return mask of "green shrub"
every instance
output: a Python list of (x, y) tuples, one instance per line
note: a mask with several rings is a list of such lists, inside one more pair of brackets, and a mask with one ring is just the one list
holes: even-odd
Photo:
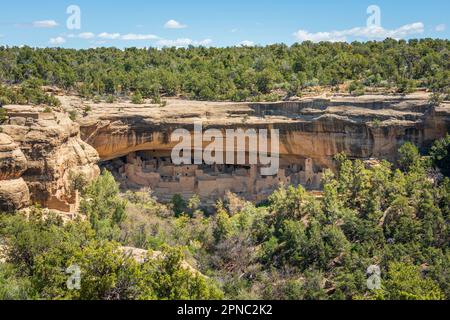
[(381, 125), (382, 121), (379, 119), (375, 119), (372, 121), (372, 125), (376, 128), (379, 128)]
[(135, 104), (143, 104), (144, 102), (143, 98), (140, 92), (136, 92), (132, 97), (132, 103)]
[(399, 93), (406, 94), (413, 93), (416, 89), (416, 83), (414, 80), (408, 79), (402, 78), (404, 79), (400, 79), (397, 83), (397, 90)]
[(116, 99), (113, 95), (108, 95), (106, 99), (106, 102), (112, 104), (110, 103), (114, 103), (116, 100)]
[(429, 101), (430, 104), (434, 106), (439, 106), (444, 100), (444, 96), (441, 94), (437, 92), (433, 92), (430, 96)]
[(90, 112), (92, 111), (92, 107), (88, 105), (86, 105), (83, 109), (83, 116), (85, 117), (89, 115), (89, 111)]
[(74, 110), (70, 110), (69, 112), (69, 116), (70, 120), (75, 121), (76, 121), (77, 117), (77, 112)]
[(365, 92), (364, 85), (359, 81), (352, 81), (348, 88), (349, 93), (355, 96), (360, 96), (365, 94)]
[(151, 103), (154, 104), (161, 104), (162, 102), (161, 103), (161, 98), (159, 94), (158, 95), (154, 95), (151, 100)]
[(8, 118), (6, 109), (2, 108), (0, 108), (0, 124), (6, 121)]
[(172, 198), (171, 202), (173, 211), (174, 211), (175, 215), (175, 216), (179, 216), (185, 212), (186, 212), (187, 207), (187, 203), (186, 202), (182, 197), (181, 195), (177, 194), (175, 194)]
[(0, 104), (3, 105), (7, 105), (11, 104), (11, 102), (8, 97), (4, 96), (0, 96)]
[(104, 170), (100, 176), (88, 186), (85, 188), (83, 198), (80, 204), (80, 211), (88, 217), (89, 217), (91, 223), (95, 229), (99, 226), (99, 222), (103, 220), (108, 220), (112, 226), (119, 224), (124, 220), (126, 215), (125, 211), (126, 205), (126, 201), (121, 199), (119, 196), (119, 187), (111, 173), (106, 170)]
[(56, 107), (60, 107), (61, 103), (55, 96), (47, 94), (38, 86), (33, 82), (24, 82), (23, 84), (17, 87), (12, 87), (0, 86), (0, 95), (2, 100), (8, 104), (18, 104), (22, 105), (26, 104), (39, 105), (44, 105)]

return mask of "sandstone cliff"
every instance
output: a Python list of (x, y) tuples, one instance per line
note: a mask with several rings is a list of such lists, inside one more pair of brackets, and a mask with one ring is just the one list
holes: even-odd
[(66, 114), (57, 112), (44, 112), (40, 107), (18, 106), (7, 106), (9, 120), (1, 126), (0, 143), (0, 211), (11, 211), (23, 208), (30, 204), (39, 204), (43, 207), (64, 212), (76, 212), (78, 201), (78, 195), (72, 184), (73, 178), (82, 175), (88, 181), (99, 175), (99, 169), (97, 165), (98, 155), (94, 149), (80, 139), (79, 125), (71, 121)]
[(22, 208), (28, 205), (30, 200), (29, 190), (25, 182), (21, 177), (27, 168), (27, 161), (22, 151), (21, 150), (11, 137), (3, 133), (0, 133), (0, 211), (9, 211)]
[[(280, 130), (280, 156), (291, 157), (311, 158), (316, 167), (331, 167), (333, 155), (343, 151), (352, 158), (364, 159), (373, 157), (394, 160), (398, 149), (405, 141), (411, 141), (422, 147), (426, 147), (436, 139), (440, 138), (450, 131), (450, 103), (445, 103), (439, 107), (429, 106), (427, 94), (415, 94), (407, 96), (322, 97), (303, 99), (299, 101), (274, 103), (215, 103), (188, 101), (169, 99), (166, 107), (151, 105), (135, 105), (123, 103), (109, 104), (91, 104), (92, 112), (77, 120), (81, 126), (82, 138), (97, 150), (102, 160), (108, 160), (123, 156), (133, 151), (148, 150), (167, 152), (177, 143), (170, 141), (170, 133), (181, 127), (192, 131), (194, 121), (201, 120), (205, 128), (225, 129), (230, 128), (275, 128)], [(72, 97), (69, 101), (74, 105), (81, 104)]]
[[(298, 101), (271, 103), (215, 103), (169, 99), (165, 107), (150, 104), (134, 105), (129, 103), (97, 104), (86, 103), (77, 97), (62, 96), (63, 108), (78, 110), (79, 115), (76, 123), (72, 122), (66, 113), (54, 112), (46, 113), (41, 107), (7, 106), (9, 120), (0, 127), (0, 211), (10, 211), (23, 208), (32, 203), (37, 203), (47, 208), (68, 212), (76, 212), (79, 197), (72, 184), (73, 178), (82, 175), (89, 181), (99, 174), (98, 160), (109, 160), (125, 156), (136, 151), (145, 151), (166, 156), (178, 142), (170, 142), (170, 135), (175, 129), (183, 128), (193, 131), (194, 122), (201, 120), (205, 129), (214, 128), (219, 130), (242, 128), (268, 129), (273, 128), (280, 130), (280, 156), (288, 165), (297, 164), (306, 159), (314, 165), (313, 172), (333, 166), (333, 155), (344, 151), (349, 157), (363, 159), (374, 158), (395, 159), (397, 150), (405, 141), (411, 141), (424, 148), (450, 131), (450, 105), (447, 101), (439, 107), (429, 106), (427, 94), (417, 94), (406, 96), (322, 97), (302, 99)], [(91, 110), (88, 114), (83, 114), (83, 108), (88, 104)]]

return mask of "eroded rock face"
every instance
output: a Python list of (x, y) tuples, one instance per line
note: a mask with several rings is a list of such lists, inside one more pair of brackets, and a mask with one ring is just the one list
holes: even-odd
[(332, 159), (337, 153), (344, 152), (351, 158), (367, 159), (372, 157), (395, 160), (398, 148), (407, 141), (411, 141), (421, 147), (427, 146), (450, 131), (450, 103), (445, 103), (439, 107), (429, 106), (427, 94), (417, 94), (408, 96), (382, 96), (311, 98), (293, 102), (269, 103), (214, 103), (173, 100), (169, 100), (166, 107), (124, 104), (105, 104), (91, 105), (92, 111), (89, 115), (78, 120), (81, 126), (82, 138), (97, 150), (102, 160), (108, 160), (124, 156), (134, 151), (151, 150), (158, 152), (168, 152), (179, 142), (170, 141), (171, 132), (182, 127), (192, 132), (194, 121), (202, 120), (204, 129), (216, 128), (221, 130), (239, 128), (247, 129), (251, 128), (260, 129), (276, 128), (280, 130), (280, 156), (304, 159), (312, 159), (316, 169), (331, 167), (333, 163)]
[[(91, 110), (88, 115), (82, 115), (80, 110), (83, 103), (77, 97), (62, 97), (65, 109), (78, 108), (80, 115), (76, 123), (72, 122), (65, 113), (45, 113), (42, 109), (30, 107), (7, 106), (9, 121), (1, 126), (0, 143), (0, 167), (1, 205), (8, 210), (20, 208), (27, 204), (27, 187), (31, 203), (38, 203), (47, 208), (73, 213), (77, 208), (77, 194), (72, 187), (72, 182), (79, 174), (90, 180), (99, 175), (98, 160), (112, 160), (139, 151), (146, 151), (157, 157), (167, 157), (179, 141), (171, 141), (171, 133), (180, 128), (193, 132), (195, 122), (202, 121), (203, 130), (217, 129), (223, 132), (228, 129), (278, 129), (280, 133), (280, 155), (282, 168), (289, 168), (297, 164), (300, 173), (304, 171), (319, 174), (323, 169), (333, 167), (333, 156), (344, 151), (350, 158), (359, 159), (377, 158), (395, 160), (398, 148), (406, 141), (411, 141), (421, 147), (427, 146), (450, 131), (450, 105), (447, 101), (439, 107), (429, 106), (427, 95), (418, 94), (409, 96), (380, 96), (316, 98), (303, 99), (299, 101), (274, 103), (218, 103), (187, 101), (170, 99), (165, 107), (153, 105), (136, 105), (124, 103), (108, 104), (90, 104)], [(306, 171), (305, 161), (312, 163)]]
[[(106, 164), (123, 184), (150, 187), (161, 200), (170, 199), (175, 193), (187, 199), (194, 194), (200, 195), (203, 204), (221, 197), (229, 190), (251, 201), (263, 200), (281, 183), (300, 184), (309, 189), (320, 189), (321, 176), (324, 169), (334, 167), (333, 157), (344, 151), (350, 158), (364, 160), (375, 158), (395, 161), (399, 147), (409, 140), (420, 147), (427, 147), (450, 131), (450, 106), (448, 102), (438, 107), (429, 105), (427, 93), (407, 96), (322, 97), (302, 99), (298, 101), (271, 103), (215, 103), (169, 99), (165, 107), (153, 105), (134, 105), (125, 103), (89, 105), (93, 111), (77, 120), (81, 126), (82, 138), (97, 150), (102, 160), (117, 159)], [(279, 149), (280, 163), (278, 175), (264, 177), (256, 174), (251, 166), (230, 168), (207, 166), (175, 166), (170, 162), (171, 152), (180, 140), (171, 141), (171, 134), (178, 129), (185, 129), (193, 135), (194, 124), (201, 122), (204, 131), (217, 128), (224, 135), (228, 129), (255, 129), (255, 133), (263, 129), (278, 129), (280, 141)], [(231, 152), (224, 143), (222, 152), (227, 153)], [(202, 147), (204, 151), (210, 142), (204, 142)], [(72, 105), (81, 104), (72, 98)]]
[[(133, 247), (120, 247), (119, 250), (124, 254), (133, 258), (137, 262), (142, 264), (149, 260), (155, 260), (164, 258), (164, 253), (160, 251), (150, 251)], [(189, 271), (196, 275), (207, 278), (207, 277), (202, 274), (194, 268), (187, 262), (184, 259), (181, 263), (181, 267), (188, 271)]]
[[(72, 182), (75, 176), (83, 175), (88, 182), (93, 179), (100, 173), (97, 165), (98, 155), (94, 149), (80, 139), (79, 125), (71, 121), (66, 114), (57, 112), (47, 113), (38, 107), (20, 106), (6, 106), (10, 120), (1, 126), (4, 136), (0, 137), (3, 142), (0, 146), (0, 164), (2, 178), (17, 179), (14, 183), (7, 180), (0, 181), (1, 190), (11, 189), (28, 186), (30, 202), (39, 204), (43, 207), (66, 212), (73, 212), (77, 210), (78, 200), (78, 192), (74, 190)], [(24, 206), (4, 205), (8, 211), (19, 209)], [(11, 203), (17, 204), (18, 200), (21, 196), (17, 195)], [(25, 192), (21, 198), (26, 198)]]
[(22, 177), (17, 179), (4, 180), (0, 181), (0, 212), (10, 212), (24, 208), (30, 204), (30, 196), (28, 187)]
[(30, 196), (28, 187), (24, 180), (21, 177), (27, 168), (27, 161), (23, 153), (17, 144), (13, 140), (11, 137), (3, 133), (0, 133), (0, 211), (14, 211), (28, 206), (30, 201)]
[(0, 176), (0, 180), (5, 180), (19, 178), (27, 168), (27, 161), (22, 151), (19, 147), (13, 140), (11, 137), (3, 133), (0, 133), (0, 169), (1, 167)]

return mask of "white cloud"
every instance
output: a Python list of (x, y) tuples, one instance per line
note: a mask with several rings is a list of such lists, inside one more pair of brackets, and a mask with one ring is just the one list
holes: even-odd
[(187, 28), (187, 25), (181, 23), (177, 21), (172, 19), (172, 20), (167, 21), (164, 26), (167, 29), (182, 29)]
[(49, 40), (50, 44), (55, 45), (60, 45), (65, 43), (66, 41), (66, 39), (60, 36), (59, 37), (53, 38), (52, 38)]
[(206, 45), (204, 46), (211, 44), (213, 42), (212, 39), (205, 39), (200, 42), (201, 45)]
[(78, 36), (79, 38), (84, 39), (91, 39), (95, 38), (95, 34), (91, 32), (83, 32), (85, 33), (80, 33)]
[(200, 41), (196, 41), (191, 39), (186, 38), (182, 38), (180, 39), (172, 40), (162, 39), (157, 42), (157, 45), (163, 47), (186, 47), (191, 45), (194, 46), (207, 46), (211, 44), (213, 40), (209, 39), (205, 39)]
[(37, 28), (54, 28), (58, 26), (58, 24), (56, 21), (52, 20), (44, 20), (40, 21), (35, 21), (32, 23), (32, 27)]
[(436, 26), (435, 30), (438, 32), (442, 32), (446, 30), (446, 25), (444, 24), (440, 24)]
[(238, 28), (234, 28), (230, 30), (231, 33), (235, 33), (239, 31), (239, 29)]
[(424, 25), (421, 21), (416, 23), (408, 24), (396, 29), (391, 30), (376, 26), (364, 27), (357, 27), (350, 29), (338, 31), (322, 32), (312, 33), (305, 30), (299, 30), (293, 34), (299, 42), (307, 41), (318, 42), (322, 41), (337, 42), (341, 42), (348, 41), (348, 37), (371, 39), (383, 39), (388, 38), (401, 39), (409, 35), (424, 33)]
[(122, 40), (126, 41), (151, 40), (156, 40), (161, 38), (157, 36), (152, 34), (135, 34), (131, 33), (123, 35), (119, 33), (107, 33), (105, 32), (98, 35), (98, 38), (106, 40)]
[(151, 34), (127, 34), (120, 37), (122, 41), (123, 40), (129, 41), (136, 40), (154, 40), (159, 39), (159, 37), (155, 35)]
[(239, 46), (246, 46), (248, 47), (255, 46), (255, 43), (253, 41), (245, 40), (241, 42), (240, 41)]
[(108, 33), (104, 32), (98, 35), (98, 37), (102, 39), (105, 39), (112, 40), (120, 38), (120, 34), (118, 33)]
[(346, 41), (346, 38), (338, 33), (337, 31), (329, 32), (323, 32), (311, 33), (305, 30), (300, 30), (293, 34), (294, 35), (298, 41), (302, 42), (305, 41), (310, 41), (315, 42), (326, 41), (335, 42), (342, 41)]
[(74, 38), (87, 39), (85, 40), (92, 39), (93, 39), (97, 36), (94, 33), (90, 32), (83, 32), (85, 33), (75, 34), (68, 34), (67, 37), (70, 38)]

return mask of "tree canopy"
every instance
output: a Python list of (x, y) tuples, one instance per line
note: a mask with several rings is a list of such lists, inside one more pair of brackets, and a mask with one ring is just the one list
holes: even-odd
[[(102, 48), (83, 50), (64, 49), (58, 48), (0, 47), (0, 83), (15, 85), (36, 79), (42, 80), (44, 84), (57, 86), (63, 89), (75, 90), (84, 97), (104, 96), (109, 100), (114, 96), (131, 96), (135, 103), (140, 103), (141, 97), (159, 100), (160, 95), (171, 96), (179, 95), (192, 99), (245, 101), (276, 100), (287, 96), (298, 95), (306, 88), (317, 86), (334, 87), (350, 81), (349, 91), (356, 95), (364, 93), (364, 87), (375, 87), (392, 88), (402, 93), (410, 92), (416, 87), (425, 87), (439, 95), (449, 95), (450, 42), (446, 40), (423, 39), (410, 41), (387, 39), (381, 42), (319, 43), (306, 42), (292, 45), (276, 44), (264, 47), (247, 47), (207, 48), (203, 47), (148, 49), (127, 48), (123, 50), (112, 48)], [(7, 96), (0, 94), (1, 98), (6, 100)]]

